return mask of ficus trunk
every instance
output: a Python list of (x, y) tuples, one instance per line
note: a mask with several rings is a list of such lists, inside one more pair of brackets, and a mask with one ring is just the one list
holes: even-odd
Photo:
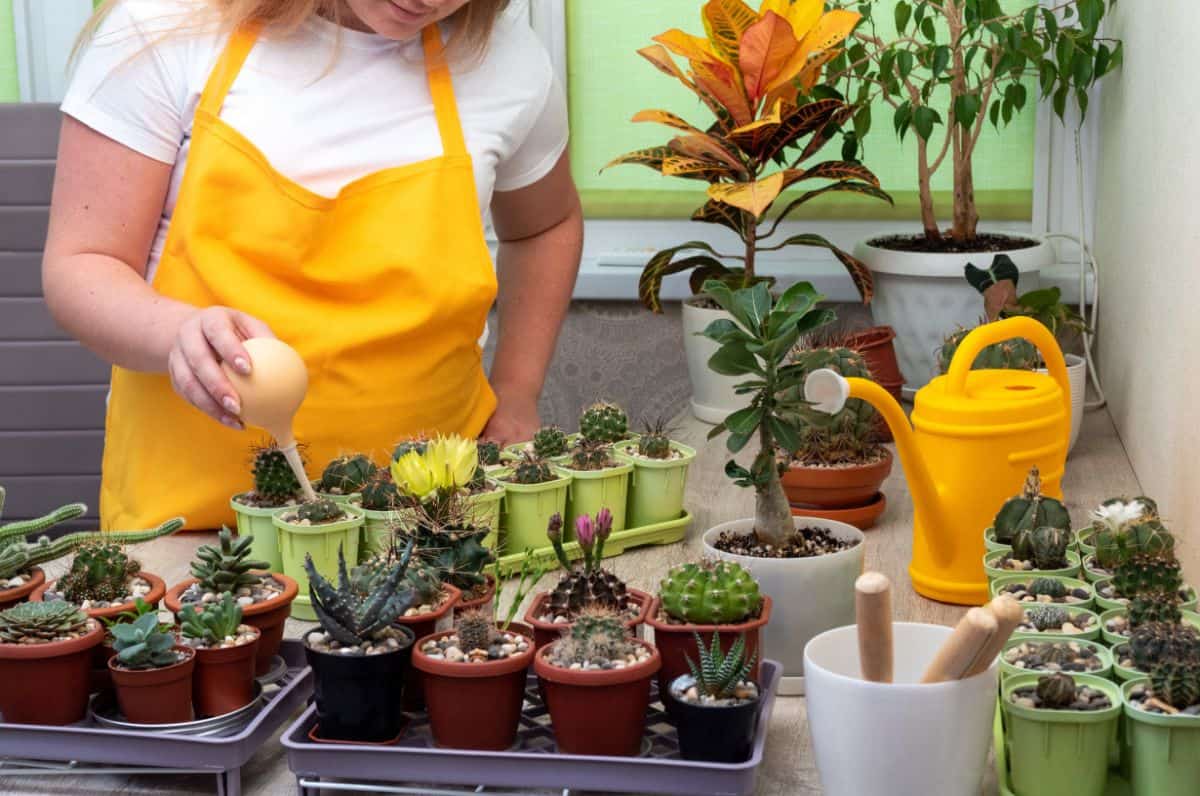
[(954, 159), (954, 211), (952, 236), (955, 241), (962, 242), (974, 240), (977, 234), (978, 216), (974, 192), (971, 150), (968, 142), (966, 152)]

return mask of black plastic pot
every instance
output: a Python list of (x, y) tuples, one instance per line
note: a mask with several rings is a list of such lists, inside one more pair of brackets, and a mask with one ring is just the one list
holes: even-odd
[(396, 628), (404, 632), (401, 648), (393, 652), (366, 656), (352, 656), (320, 652), (309, 648), (305, 634), (305, 654), (314, 676), (314, 696), (321, 738), (327, 740), (362, 742), (384, 742), (396, 738), (404, 728), (403, 691), (406, 672), (410, 666), (412, 647), (416, 637), (406, 628)]
[(694, 682), (691, 675), (681, 675), (673, 680), (664, 701), (669, 713), (675, 721), (681, 757), (691, 760), (725, 763), (741, 763), (748, 759), (752, 751), (760, 703), (760, 699), (742, 704), (726, 706), (708, 706), (689, 703), (675, 697), (676, 690), (685, 691)]

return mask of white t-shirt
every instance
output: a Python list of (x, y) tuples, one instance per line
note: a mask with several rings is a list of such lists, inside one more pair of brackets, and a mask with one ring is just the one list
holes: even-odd
[[(372, 172), (439, 156), (442, 148), (427, 82), (421, 41), (396, 42), (377, 35), (341, 28), (326, 20), (314, 17), (287, 38), (263, 32), (225, 99), (220, 117), (260, 148), (277, 171), (320, 195), (333, 196), (345, 184)], [(180, 19), (204, 0), (125, 0), (117, 5), (81, 57), (62, 105), (63, 112), (139, 153), (174, 166), (168, 195), (149, 260), (148, 279), (159, 261), (185, 168), (195, 110), (210, 73), (227, 40), (227, 35), (190, 30), (178, 31)], [(544, 178), (565, 150), (568, 134), (566, 103), (547, 54), (524, 18), (508, 11), (498, 22), (488, 49), (480, 60), (453, 64), (451, 68), (465, 140), (473, 160), (481, 214), (485, 216), (494, 191), (513, 191)]]

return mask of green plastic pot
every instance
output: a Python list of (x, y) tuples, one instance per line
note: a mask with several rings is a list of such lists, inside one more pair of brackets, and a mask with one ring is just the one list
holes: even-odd
[(353, 505), (363, 514), (363, 522), (360, 534), (359, 555), (359, 560), (364, 561), (373, 555), (385, 551), (391, 543), (394, 535), (394, 528), (400, 524), (400, 516), (397, 512), (363, 509), (356, 501)]
[(1115, 648), (1122, 645), (1115, 645), (1111, 651), (1113, 662), (1113, 672), (1115, 680), (1119, 683), (1124, 683), (1133, 680), (1146, 677), (1146, 673), (1137, 669), (1123, 666), (1118, 663), (1118, 658)]
[(1007, 551), (1011, 550), (1011, 544), (1000, 543), (995, 540), (995, 532), (994, 527), (990, 526), (984, 531), (985, 550), (990, 553), (1000, 551)]
[(630, 477), (634, 467), (631, 463), (625, 462), (614, 466), (595, 471), (572, 470), (563, 466), (572, 476), (568, 494), (566, 526), (573, 529), (576, 518), (586, 515), (595, 515), (602, 508), (607, 508), (612, 513), (612, 532), (625, 530)]
[[(1104, 626), (1108, 620), (1126, 614), (1128, 609), (1124, 606), (1103, 612), (1100, 616), (1103, 639), (1111, 646), (1116, 646), (1130, 640), (1128, 635), (1108, 631)], [(1200, 614), (1186, 610), (1182, 610), (1182, 622), (1189, 624), (1200, 631)]]
[[(1066, 634), (1056, 631), (1048, 631), (1034, 632), (1018, 630), (1011, 635), (1013, 639), (1033, 640), (1050, 638), (1059, 639), (1086, 640), (1094, 641), (1102, 638), (1101, 621), (1094, 611), (1078, 607), (1078, 603), (1070, 605), (1061, 605), (1072, 619), (1080, 614), (1089, 614), (1092, 618), (1090, 629), (1082, 633), (1074, 634)], [(1032, 607), (1034, 603), (1022, 603), (1023, 606)]]
[(1005, 661), (1004, 655), (1009, 649), (1031, 641), (1059, 642), (1068, 640), (1077, 642), (1081, 646), (1092, 649), (1104, 665), (1098, 670), (1086, 674), (1111, 680), (1114, 664), (1114, 659), (1110, 650), (1097, 640), (1046, 634), (1031, 635), (1024, 637), (1012, 637), (1003, 648), (999, 663), (1002, 683), (1010, 677), (1033, 673), (1043, 674), (1048, 673), (1017, 667)]
[[(1098, 609), (1105, 611), (1128, 607), (1127, 601), (1104, 597), (1100, 592), (1101, 588), (1111, 584), (1112, 577), (1105, 577), (1094, 582), (1095, 596), (1095, 601)], [(1180, 607), (1184, 610), (1195, 610), (1197, 606), (1197, 592), (1193, 587), (1187, 586), (1190, 592), (1191, 597), (1181, 602)]]
[(676, 519), (682, 514), (684, 495), (690, 463), (696, 457), (696, 450), (673, 440), (670, 447), (681, 454), (680, 458), (665, 460), (656, 460), (635, 455), (637, 442), (618, 443), (614, 451), (619, 459), (632, 465), (627, 505), (627, 526), (632, 527), (642, 527)]
[[(492, 481), (490, 485), (495, 487), (489, 492), (470, 495), (467, 499), (469, 522), (476, 527), (486, 527), (491, 529), (482, 541), (482, 545), (495, 551), (499, 539), (501, 506), (505, 493), (505, 487), (497, 481)], [(491, 477), (495, 478), (506, 471), (496, 471)]]
[[(540, 484), (519, 484), (504, 480), (504, 495), (501, 514), (500, 535), (502, 550), (511, 553), (520, 553), (529, 548), (535, 549), (545, 547), (549, 544), (546, 534), (549, 518), (556, 513), (565, 516), (569, 486), (572, 479), (571, 474), (555, 467), (556, 480)], [(569, 525), (564, 527), (564, 542), (568, 537), (571, 530)]]
[[(1091, 609), (1095, 602), (1095, 592), (1092, 584), (1077, 578), (1057, 576), (1047, 576), (1063, 582), (1068, 590), (1083, 589), (1089, 593), (1089, 597), (1076, 603), (1062, 604), (1066, 607), (1081, 607)], [(995, 597), (999, 594), (999, 590), (1008, 584), (1016, 582), (1025, 583), (1043, 575), (1033, 575), (1029, 573), (1011, 573), (991, 580), (989, 584), (989, 590), (991, 597)]]
[(1030, 578), (1048, 576), (1071, 578), (1078, 578), (1080, 571), (1080, 559), (1078, 553), (1068, 550), (1066, 555), (1069, 566), (1052, 570), (1024, 570), (1019, 572), (1000, 568), (994, 565), (1010, 551), (1006, 549), (1002, 551), (987, 551), (982, 559), (986, 576), (991, 580), (1015, 574)]
[(1125, 740), (1130, 760), (1133, 794), (1152, 796), (1195, 796), (1200, 789), (1200, 716), (1170, 715), (1151, 714), (1137, 708), (1129, 702), (1128, 695), (1135, 686), (1148, 683), (1148, 678), (1142, 677), (1123, 683), (1125, 727)]
[[(525, 451), (532, 445), (532, 441), (526, 441), (510, 444), (502, 449), (502, 462), (506, 462), (510, 464), (520, 459)], [(567, 434), (567, 443), (568, 451), (578, 440), (580, 435), (577, 433)], [(559, 456), (551, 457), (547, 460), (553, 463), (559, 463), (568, 458), (569, 454), (565, 454)]]
[(238, 501), (247, 492), (232, 497), (229, 504), (235, 512), (238, 536), (253, 536), (250, 556), (255, 559), (269, 562), (269, 571), (281, 571), (283, 567), (276, 530), (272, 517), (280, 508), (260, 508), (246, 505)]
[(1092, 542), (1094, 534), (1094, 529), (1090, 526), (1075, 530), (1075, 542), (1077, 550), (1083, 556), (1095, 554), (1095, 546)]
[(1095, 562), (1094, 553), (1087, 553), (1081, 556), (1081, 570), (1083, 578), (1089, 582), (1095, 583), (1101, 580), (1109, 579), (1112, 577), (1112, 573), (1106, 570), (1094, 568)]
[(1024, 796), (1103, 796), (1107, 784), (1110, 745), (1114, 743), (1123, 701), (1120, 688), (1111, 681), (1090, 675), (1073, 674), (1076, 683), (1100, 690), (1108, 695), (1113, 705), (1106, 709), (1095, 711), (1033, 709), (1013, 704), (1009, 697), (1016, 689), (1037, 684), (1040, 674), (1023, 674), (1008, 678), (1002, 686), (1001, 704), (1004, 715), (1004, 729), (1013, 791)]
[(292, 606), (292, 617), (313, 621), (317, 620), (309, 596), (309, 582), (304, 567), (305, 555), (311, 555), (316, 570), (327, 577), (335, 577), (338, 570), (338, 551), (341, 546), (347, 563), (357, 561), (360, 532), (364, 522), (363, 511), (351, 504), (342, 507), (350, 517), (342, 521), (310, 526), (297, 525), (284, 520), (282, 516), (296, 510), (292, 507), (277, 510), (272, 517), (278, 536), (284, 574), (297, 581), (300, 590)]

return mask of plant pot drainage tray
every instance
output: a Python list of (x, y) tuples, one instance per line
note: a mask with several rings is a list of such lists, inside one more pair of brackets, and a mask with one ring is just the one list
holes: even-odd
[(285, 639), (279, 652), (286, 669), (272, 684), (260, 679), (255, 688), (257, 697), (250, 705), (226, 715), (179, 724), (153, 726), (127, 723), (118, 713), (111, 693), (94, 694), (90, 718), (71, 726), (20, 725), (0, 722), (0, 776), (26, 776), (110, 774), (211, 774), (217, 778), (217, 792), (222, 796), (237, 796), (241, 793), (240, 769), (308, 699), (312, 689), (311, 672), (307, 667), (301, 641)]
[[(761, 669), (762, 698), (751, 758), (742, 763), (730, 764), (689, 761), (679, 758), (677, 735), (672, 720), (664, 711), (653, 683), (641, 754), (632, 758), (558, 754), (547, 712), (540, 697), (536, 675), (529, 677), (517, 741), (513, 748), (500, 752), (437, 748), (433, 742), (426, 715), (416, 715), (395, 745), (373, 746), (310, 741), (308, 734), (316, 722), (315, 707), (310, 707), (284, 733), (281, 739), (302, 796), (317, 796), (320, 792), (377, 790), (392, 793), (478, 793), (480, 788), (575, 790), (688, 795), (700, 793), (739, 796), (753, 793), (781, 672), (780, 663), (764, 659)], [(382, 787), (385, 782), (405, 787)], [(438, 787), (457, 785), (461, 790)]]

